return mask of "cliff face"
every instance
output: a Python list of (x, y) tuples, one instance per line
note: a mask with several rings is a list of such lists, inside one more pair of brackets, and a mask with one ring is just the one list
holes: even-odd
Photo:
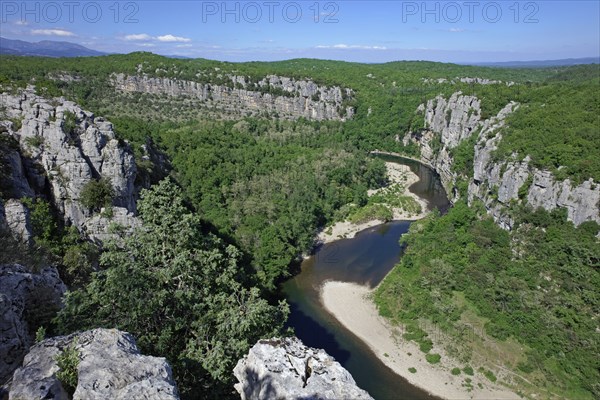
[(283, 118), (298, 118), (302, 117), (315, 120), (338, 120), (343, 121), (350, 118), (354, 115), (354, 108), (344, 105), (344, 99), (352, 97), (353, 93), (350, 89), (344, 89), (337, 87), (320, 86), (311, 81), (299, 80), (271, 75), (256, 83), (249, 82), (245, 76), (232, 76), (228, 78), (232, 81), (231, 88), (227, 85), (217, 85), (165, 78), (156, 78), (145, 75), (139, 75), (127, 76), (123, 74), (113, 74), (112, 79), (113, 84), (117, 90), (127, 93), (143, 93), (173, 97), (188, 97), (202, 101), (207, 108), (215, 108), (239, 116), (260, 112), (276, 113)]
[(357, 387), (355, 382), (350, 373), (323, 350), (306, 347), (297, 337), (280, 339), (262, 340), (249, 350), (249, 354), (238, 362), (234, 370), (235, 375), (239, 382), (234, 386), (244, 400), (302, 399), (373, 399), (367, 392)]
[(505, 118), (520, 106), (513, 102), (506, 105), (497, 115), (486, 120), (481, 119), (480, 101), (475, 97), (462, 95), (459, 91), (447, 99), (439, 96), (418, 108), (416, 112), (424, 116), (424, 129), (420, 132), (410, 132), (402, 139), (405, 145), (411, 142), (418, 143), (421, 152), (420, 157), (423, 162), (430, 165), (440, 174), (443, 184), (453, 201), (460, 196), (454, 187), (458, 175), (451, 169), (454, 162), (450, 151), (472, 135), (477, 134), (473, 162), (473, 176), (468, 185), (468, 199), (470, 203), (476, 199), (484, 203), (488, 212), (502, 228), (512, 229), (513, 223), (506, 210), (513, 202), (524, 202), (534, 208), (541, 207), (549, 211), (559, 207), (566, 208), (568, 219), (576, 225), (592, 220), (600, 223), (600, 186), (591, 179), (576, 186), (569, 180), (557, 181), (550, 172), (530, 166), (528, 157), (521, 162), (506, 160), (493, 160), (493, 153), (502, 138), (501, 129), (505, 123)]
[(27, 314), (42, 313), (59, 309), (61, 305), (61, 298), (67, 288), (60, 279), (55, 267), (44, 267), (37, 273), (33, 273), (23, 266), (16, 265), (0, 265), (0, 384), (4, 382), (20, 364), (25, 354), (33, 343), (33, 336), (35, 332), (31, 332), (27, 319)]
[[(5, 197), (16, 199), (41, 195), (49, 197), (66, 224), (72, 225), (91, 236), (106, 233), (108, 222), (103, 225), (98, 223), (99, 216), (94, 216), (80, 201), (82, 190), (93, 179), (106, 178), (111, 184), (115, 195), (112, 203), (115, 215), (125, 221), (135, 213), (135, 180), (137, 171), (133, 154), (129, 146), (117, 140), (111, 123), (102, 118), (82, 109), (74, 103), (60, 99), (49, 100), (38, 96), (31, 91), (24, 91), (19, 95), (2, 94), (3, 114), (0, 118), (0, 128), (3, 139), (14, 143), (1, 155), (8, 171)], [(15, 220), (14, 224), (21, 232), (26, 223), (16, 223), (24, 218), (16, 218), (24, 213), (18, 213), (13, 201), (8, 203), (5, 210), (7, 221)], [(28, 240), (26, 233), (18, 233), (24, 240)]]

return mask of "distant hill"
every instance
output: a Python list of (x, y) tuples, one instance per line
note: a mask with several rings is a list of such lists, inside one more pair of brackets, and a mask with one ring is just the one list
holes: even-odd
[(575, 58), (551, 60), (520, 61), (497, 62), (477, 63), (463, 63), (466, 65), (499, 67), (512, 68), (534, 68), (545, 67), (568, 66), (584, 64), (600, 64), (600, 57), (588, 57), (586, 58)]
[(55, 41), (42, 41), (35, 43), (18, 40), (9, 39), (0, 37), (0, 54), (28, 56), (63, 57), (99, 56), (105, 55), (108, 53), (99, 52), (71, 42)]

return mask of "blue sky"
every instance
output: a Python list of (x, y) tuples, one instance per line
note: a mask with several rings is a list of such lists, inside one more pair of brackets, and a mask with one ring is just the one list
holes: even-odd
[(234, 61), (261, 60), (276, 60), (304, 57), (370, 62), (414, 59), (450, 62), (479, 62), (594, 57), (600, 56), (600, 1), (347, 1), (118, 1), (48, 1), (28, 2), (3, 0), (0, 4), (0, 34), (4, 37), (29, 41), (60, 40), (74, 42), (100, 51), (124, 53), (143, 50), (166, 55), (176, 55)]

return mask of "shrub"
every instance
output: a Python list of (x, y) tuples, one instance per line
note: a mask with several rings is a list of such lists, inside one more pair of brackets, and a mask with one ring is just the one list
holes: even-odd
[(434, 364), (439, 363), (441, 359), (441, 357), (439, 354), (435, 353), (431, 354), (426, 354), (426, 359), (429, 363)]
[(98, 211), (103, 207), (107, 207), (111, 205), (114, 194), (114, 190), (109, 180), (102, 178), (99, 180), (92, 180), (85, 185), (81, 191), (80, 200), (83, 206), (93, 211)]
[(78, 381), (78, 377), (79, 353), (76, 348), (76, 340), (74, 340), (69, 347), (62, 351), (55, 359), (59, 368), (59, 370), (56, 375), (65, 390), (72, 396), (77, 386)]
[(36, 136), (38, 135), (30, 137), (25, 138), (25, 141), (29, 146), (38, 148), (39, 147), (44, 143), (44, 138), (41, 136)]
[(474, 371), (472, 367), (471, 366), (467, 366), (463, 368), (463, 372), (468, 375), (472, 376), (474, 375)]
[(492, 382), (496, 382), (497, 380), (497, 378), (492, 371), (488, 370), (486, 370), (482, 373)]
[(413, 373), (413, 374), (417, 372), (416, 368), (412, 367), (411, 367), (407, 370), (409, 370), (409, 372)]
[(75, 114), (71, 112), (67, 111), (64, 114), (63, 131), (69, 135), (71, 135), (75, 133), (77, 125), (77, 120)]
[(460, 375), (461, 371), (460, 368), (459, 368), (456, 367), (451, 370), (452, 375)]

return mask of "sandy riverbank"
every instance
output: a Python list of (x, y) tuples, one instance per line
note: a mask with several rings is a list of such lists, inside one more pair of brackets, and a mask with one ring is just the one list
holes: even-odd
[[(337, 320), (369, 346), (382, 362), (413, 385), (423, 389), (436, 396), (448, 399), (480, 399), (485, 400), (520, 399), (515, 393), (492, 383), (480, 374), (476, 373), (475, 376), (467, 376), (463, 373), (457, 376), (451, 374), (451, 368), (463, 366), (454, 363), (440, 350), (434, 347), (433, 351), (442, 355), (442, 363), (433, 365), (427, 362), (424, 354), (414, 342), (403, 339), (399, 329), (390, 325), (384, 318), (380, 316), (374, 304), (369, 297), (372, 292), (369, 288), (352, 283), (332, 281), (328, 281), (321, 288), (321, 300), (326, 310), (334, 316)], [(464, 385), (466, 377), (472, 379), (472, 391), (468, 391)], [(409, 368), (416, 368), (416, 373), (410, 373)], [(481, 389), (477, 384), (483, 385)]]
[[(389, 182), (389, 186), (400, 185), (405, 189), (403, 195), (411, 197), (420, 204), (422, 212), (418, 214), (414, 214), (407, 212), (403, 209), (393, 208), (393, 220), (416, 220), (424, 218), (428, 212), (428, 205), (423, 199), (407, 190), (410, 186), (419, 180), (418, 176), (410, 170), (410, 167), (392, 162), (386, 162), (387, 175)], [(348, 239), (352, 238), (359, 232), (368, 228), (384, 223), (384, 221), (378, 220), (373, 220), (361, 224), (357, 224), (347, 221), (339, 222), (321, 231), (317, 234), (317, 240), (322, 243), (327, 243), (346, 238)], [(386, 188), (382, 188), (368, 191), (369, 197)]]

